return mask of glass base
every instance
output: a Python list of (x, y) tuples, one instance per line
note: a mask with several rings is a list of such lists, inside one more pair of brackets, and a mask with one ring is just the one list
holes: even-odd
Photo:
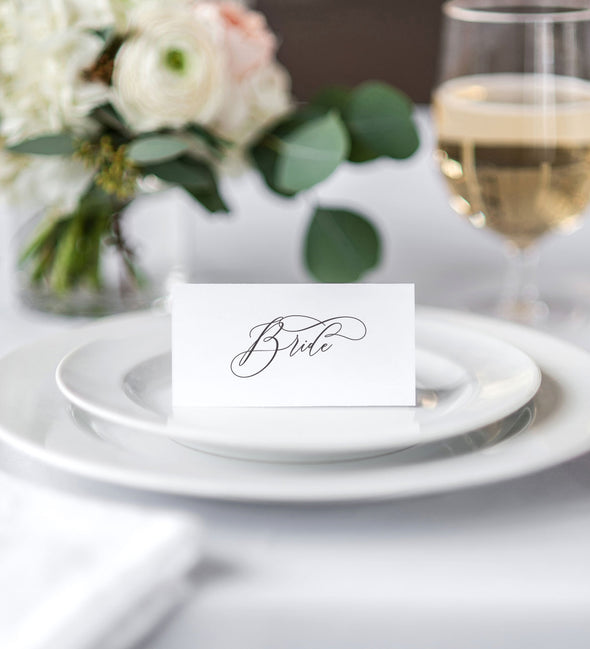
[[(119, 229), (119, 238), (116, 243), (108, 232), (100, 230), (99, 235), (76, 234), (74, 245), (66, 246), (69, 241), (58, 228), (62, 221), (53, 221), (43, 212), (34, 215), (16, 230), (14, 238), (14, 273), (11, 278), (15, 298), (29, 310), (77, 317), (100, 317), (155, 307), (161, 309), (166, 307), (172, 284), (189, 281), (192, 276), (193, 230), (194, 214), (172, 212), (166, 227), (162, 226), (161, 210), (154, 210), (149, 202), (137, 206), (135, 201), (126, 210)], [(72, 227), (68, 218), (64, 227)], [(153, 226), (159, 226), (154, 235)]]
[(517, 305), (502, 302), (499, 298), (497, 286), (486, 286), (475, 292), (472, 287), (455, 293), (452, 307), (478, 314), (502, 319), (529, 326), (561, 336), (588, 347), (588, 331), (590, 331), (590, 278), (582, 275), (557, 275), (551, 283), (541, 285), (540, 299)]
[(145, 289), (122, 294), (115, 291), (94, 291), (81, 289), (73, 290), (61, 295), (45, 290), (28, 286), (19, 288), (17, 296), (19, 300), (25, 307), (38, 311), (62, 315), (88, 317), (97, 317), (144, 309), (151, 307), (162, 296), (156, 291)]
[(475, 302), (469, 305), (468, 310), (485, 315), (524, 324), (535, 326), (541, 325), (552, 315), (552, 307), (544, 300), (539, 300), (515, 303), (503, 301), (498, 301), (497, 296), (495, 299), (490, 295)]

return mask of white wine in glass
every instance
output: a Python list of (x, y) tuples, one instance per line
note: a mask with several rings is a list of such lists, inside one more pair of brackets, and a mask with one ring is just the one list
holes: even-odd
[(536, 244), (540, 237), (553, 230), (572, 231), (590, 201), (590, 52), (590, 5), (555, 1), (549, 6), (540, 2), (521, 2), (517, 7), (508, 2), (485, 3), (475, 0), (453, 0), (444, 4), (445, 24), (441, 57), (441, 80), (433, 95), (433, 112), (438, 135), (437, 158), (450, 191), (452, 207), (477, 227), (490, 229), (504, 238), (510, 264), (504, 291), (494, 312), (516, 320), (532, 322), (547, 315), (547, 306), (539, 299), (534, 274), (537, 259)]

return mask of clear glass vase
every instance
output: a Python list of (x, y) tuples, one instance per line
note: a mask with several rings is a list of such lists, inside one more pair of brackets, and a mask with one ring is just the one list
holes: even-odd
[(45, 211), (38, 212), (17, 227), (15, 235), (15, 289), (20, 302), (35, 310), (75, 316), (101, 316), (148, 308), (165, 301), (173, 282), (191, 280), (191, 220), (195, 215), (180, 214), (166, 197), (140, 196), (109, 211), (104, 210), (81, 217), (75, 214), (62, 218), (53, 218)]

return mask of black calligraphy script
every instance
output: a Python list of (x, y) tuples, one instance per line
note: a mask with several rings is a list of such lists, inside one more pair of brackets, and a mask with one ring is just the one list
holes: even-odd
[(267, 369), (280, 353), (292, 357), (303, 354), (312, 357), (329, 351), (340, 338), (357, 342), (366, 336), (367, 328), (363, 321), (353, 316), (340, 316), (321, 320), (310, 316), (300, 315), (279, 316), (269, 322), (256, 325), (249, 331), (249, 338), (253, 341), (249, 347), (235, 356), (230, 363), (230, 369), (235, 376), (241, 378), (252, 378)]

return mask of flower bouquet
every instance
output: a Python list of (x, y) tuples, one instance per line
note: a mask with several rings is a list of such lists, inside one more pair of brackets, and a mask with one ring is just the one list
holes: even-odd
[[(356, 88), (327, 87), (306, 105), (297, 104), (291, 96), (289, 73), (276, 61), (277, 40), (261, 14), (238, 3), (203, 0), (62, 0), (7, 1), (0, 3), (0, 190), (10, 203), (43, 206), (42, 216), (19, 252), (19, 262), (32, 291), (47, 298), (44, 307), (59, 310), (77, 310), (61, 298), (104, 291), (103, 258), (108, 251), (120, 260), (119, 293), (123, 297), (142, 287), (142, 272), (135, 251), (125, 236), (124, 211), (146, 189), (180, 186), (211, 213), (230, 211), (218, 187), (219, 175), (250, 165), (260, 172), (270, 190), (289, 198), (325, 180), (345, 159), (359, 164), (382, 156), (405, 159), (419, 146), (410, 102), (403, 94), (383, 83), (368, 82)], [(315, 206), (302, 248), (310, 274), (321, 281), (354, 281), (379, 261), (379, 237), (373, 225), (360, 214), (332, 206)], [(120, 309), (135, 305), (132, 301), (122, 301)]]

